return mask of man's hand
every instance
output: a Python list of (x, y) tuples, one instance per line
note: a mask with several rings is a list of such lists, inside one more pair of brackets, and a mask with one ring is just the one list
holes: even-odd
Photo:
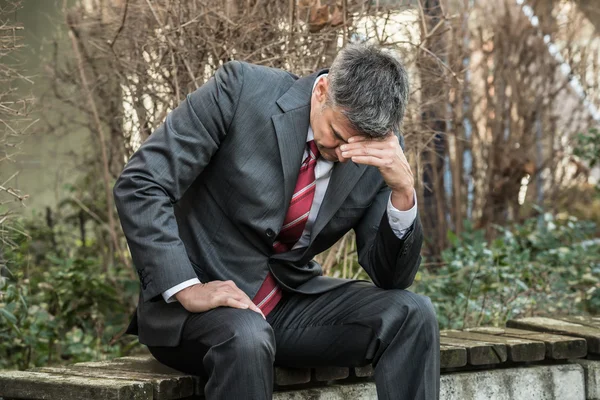
[(392, 191), (391, 201), (393, 206), (399, 210), (404, 211), (408, 210), (414, 206), (414, 178), (410, 166), (400, 145), (398, 137), (392, 133), (381, 139), (372, 139), (365, 136), (353, 136), (348, 139), (348, 144), (344, 144), (340, 148), (343, 158), (351, 159), (354, 163), (370, 165), (377, 167), (381, 173), (383, 178)]
[(233, 281), (214, 281), (203, 284), (199, 284), (193, 285), (182, 290), (175, 294), (176, 298), (188, 312), (198, 313), (222, 306), (243, 309), (250, 309), (260, 314), (265, 318), (264, 314), (260, 310), (243, 291), (238, 288)]

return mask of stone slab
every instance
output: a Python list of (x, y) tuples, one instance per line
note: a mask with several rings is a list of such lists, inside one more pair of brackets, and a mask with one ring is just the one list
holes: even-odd
[(521, 329), (525, 329), (558, 334), (564, 334), (584, 338), (587, 342), (588, 353), (600, 355), (600, 329), (579, 324), (546, 317), (531, 317), (507, 321), (507, 327)]
[(582, 366), (583, 367), (586, 386), (586, 400), (600, 400), (600, 361), (596, 360), (577, 360), (573, 362)]
[(354, 368), (355, 376), (360, 378), (373, 376), (374, 372), (374, 367), (373, 369), (372, 365), (366, 365), (368, 366)]
[(171, 375), (182, 375), (182, 373), (176, 370), (161, 364), (150, 355), (145, 356), (132, 356), (116, 358), (111, 360), (103, 361), (85, 362), (73, 364), (78, 367), (98, 368), (114, 370), (164, 374)]
[(452, 346), (446, 345), (440, 345), (440, 368), (457, 368), (465, 366), (467, 363), (467, 350), (463, 347)]
[(179, 375), (167, 374), (149, 373), (133, 371), (124, 371), (99, 368), (93, 368), (81, 366), (68, 366), (66, 367), (48, 367), (38, 368), (32, 371), (47, 373), (57, 375), (86, 377), (91, 378), (116, 379), (151, 383), (153, 387), (153, 400), (173, 400), (195, 395), (195, 379), (193, 376), (181, 374)]
[[(443, 374), (441, 379), (440, 400), (585, 400), (583, 369), (580, 365), (565, 365), (524, 367), (492, 370)], [(273, 400), (377, 400), (375, 383), (369, 383), (332, 385), (320, 388), (278, 392), (274, 394)]]
[(111, 379), (56, 375), (42, 372), (10, 371), (0, 373), (0, 397), (9, 398), (44, 400), (126, 400), (153, 400), (153, 387), (151, 383), (118, 379)]
[(545, 357), (545, 345), (543, 342), (530, 339), (517, 338), (493, 335), (471, 331), (449, 330), (445, 332), (448, 337), (460, 338), (470, 340), (477, 340), (494, 343), (500, 343), (506, 345), (508, 360), (515, 362), (530, 362), (543, 360)]
[(311, 370), (308, 368), (291, 368), (275, 367), (275, 384), (278, 386), (285, 386), (302, 384), (310, 382), (311, 378)]
[(584, 357), (587, 353), (587, 343), (585, 339), (563, 335), (557, 335), (527, 330), (508, 328), (480, 327), (470, 329), (469, 331), (489, 334), (490, 335), (500, 335), (502, 336), (536, 340), (544, 342), (546, 347), (545, 359), (561, 360), (579, 358)]
[[(463, 347), (450, 346), (446, 345), (440, 345), (440, 367), (445, 369), (452, 368), (459, 368), (467, 365), (467, 350)], [(354, 368), (355, 376), (360, 378), (373, 376), (374, 371), (371, 365), (363, 367), (358, 367)]]
[[(164, 365), (158, 362), (153, 356), (149, 355), (131, 356), (122, 357), (109, 360), (77, 363), (72, 366), (79, 368), (89, 368), (100, 369), (110, 371), (121, 371), (125, 373), (135, 372), (142, 373), (168, 375), (175, 377), (187, 376), (176, 370)], [(203, 393), (204, 382), (198, 377), (194, 376), (194, 394)]]
[(506, 362), (507, 358), (507, 352), (506, 345), (481, 341), (460, 339), (449, 337), (442, 331), (440, 334), (440, 344), (449, 346), (462, 347), (466, 349), (467, 355), (467, 363), (474, 366), (481, 365), (488, 365), (502, 363)]
[(586, 326), (595, 328), (600, 329), (600, 317), (586, 316), (561, 316), (556, 318), (565, 321), (575, 323)]
[(341, 367), (321, 367), (314, 369), (315, 373), (315, 379), (322, 382), (338, 380), (344, 379), (349, 377), (349, 372), (350, 374), (349, 368)]

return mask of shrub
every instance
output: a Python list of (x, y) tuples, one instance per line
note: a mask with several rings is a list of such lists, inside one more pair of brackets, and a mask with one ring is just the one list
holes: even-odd
[(113, 277), (109, 278), (104, 274), (101, 258), (92, 256), (101, 252), (93, 239), (81, 244), (63, 224), (48, 229), (39, 219), (23, 227), (31, 236), (30, 240), (21, 234), (14, 237), (15, 246), (5, 250), (6, 267), (0, 281), (0, 368), (17, 368), (22, 369), (56, 363), (85, 361), (120, 356), (137, 346), (137, 339), (123, 337), (111, 341), (123, 329), (132, 310), (137, 293), (137, 280), (133, 280), (127, 275), (113, 271)]
[(592, 237), (595, 230), (594, 224), (565, 215), (543, 214), (541, 218), (533, 218), (511, 228), (495, 227), (500, 236), (490, 244), (485, 240), (483, 232), (469, 228), (460, 238), (450, 232), (448, 236), (451, 246), (442, 253), (442, 264), (436, 268), (425, 265), (421, 269), (412, 290), (429, 296), (436, 307), (441, 328), (460, 328), (484, 325), (503, 325), (510, 318), (545, 314), (596, 313), (600, 310), (600, 292), (598, 288), (600, 273), (600, 244), (588, 239)]

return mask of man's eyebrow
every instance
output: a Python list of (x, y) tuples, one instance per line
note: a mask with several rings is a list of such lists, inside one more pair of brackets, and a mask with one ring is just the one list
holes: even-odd
[(343, 141), (343, 142), (347, 143), (347, 142), (335, 129), (331, 124), (330, 126), (334, 134), (338, 139)]

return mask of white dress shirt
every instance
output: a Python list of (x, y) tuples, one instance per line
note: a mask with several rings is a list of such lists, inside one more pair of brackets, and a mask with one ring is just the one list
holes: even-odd
[[(312, 229), (325, 195), (334, 165), (334, 162), (328, 161), (322, 157), (318, 157), (315, 169), (315, 178), (316, 182), (314, 198), (304, 230), (301, 237), (292, 249), (307, 247), (310, 241), (310, 236)], [(392, 204), (390, 195), (387, 206), (387, 212), (390, 226), (395, 235), (400, 239), (404, 237), (416, 219), (417, 207), (416, 193), (414, 193), (414, 206), (409, 210), (405, 211), (401, 211), (395, 208)], [(162, 293), (164, 299), (168, 303), (177, 301), (175, 295), (178, 292), (192, 285), (201, 283), (197, 277), (183, 282), (169, 289)], [(314, 139), (313, 128), (309, 126), (306, 142), (310, 141)], [(302, 160), (306, 158), (309, 150), (305, 149)], [(315, 81), (315, 85), (326, 74), (319, 76)]]

